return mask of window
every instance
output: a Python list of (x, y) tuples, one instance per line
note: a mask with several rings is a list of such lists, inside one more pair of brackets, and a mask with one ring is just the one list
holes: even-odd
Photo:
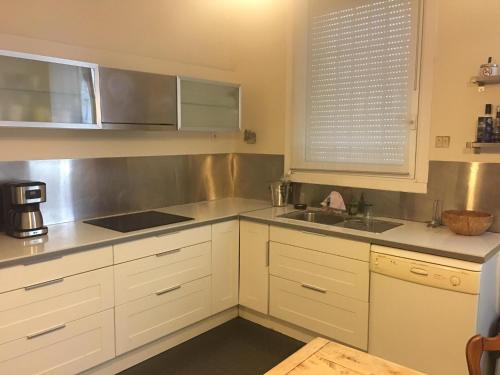
[(304, 106), (302, 121), (297, 121), (294, 129), (291, 168), (297, 171), (321, 171), (392, 176), (407, 178), (414, 178), (417, 146), (417, 133), (420, 80), (421, 20), (423, 5), (420, 0), (381, 0), (377, 1), (357, 0), (308, 0), (307, 23), (303, 30), (307, 33), (306, 47), (300, 50), (308, 56), (302, 61), (306, 66), (303, 76)]

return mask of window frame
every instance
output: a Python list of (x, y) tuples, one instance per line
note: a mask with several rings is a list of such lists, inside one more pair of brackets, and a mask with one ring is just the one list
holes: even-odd
[(297, 150), (301, 150), (303, 156), (305, 151), (305, 138), (303, 134), (307, 121), (307, 103), (309, 58), (308, 53), (309, 34), (308, 29), (309, 8), (308, 1), (300, 0), (293, 0), (291, 10), (289, 14), (287, 77), (288, 94), (287, 101), (287, 125), (285, 151), (285, 171), (289, 171), (291, 180), (295, 182), (312, 183), (389, 190), (425, 193), (427, 189), (428, 165), (430, 126), (430, 111), (432, 96), (433, 63), (437, 25), (436, 4), (430, 0), (421, 0), (420, 45), (418, 77), (419, 88), (418, 95), (411, 99), (418, 102), (416, 112), (412, 118), (419, 122), (415, 130), (410, 132), (411, 139), (409, 145), (409, 174), (404, 174), (381, 172), (363, 172), (348, 170), (308, 169), (302, 168), (305, 158), (300, 161), (296, 161)]

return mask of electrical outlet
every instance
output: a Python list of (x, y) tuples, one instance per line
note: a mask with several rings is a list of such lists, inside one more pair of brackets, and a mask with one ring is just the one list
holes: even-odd
[(438, 148), (449, 148), (450, 144), (450, 136), (436, 136), (435, 141), (435, 147)]
[(436, 136), (435, 141), (435, 147), (438, 148), (442, 148), (443, 146), (443, 140), (441, 136)]

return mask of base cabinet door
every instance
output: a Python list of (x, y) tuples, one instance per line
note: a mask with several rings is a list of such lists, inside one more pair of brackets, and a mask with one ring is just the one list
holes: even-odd
[(237, 219), (232, 221), (224, 222), (212, 225), (212, 315), (238, 305), (239, 256), (239, 223)]
[(240, 223), (240, 283), (239, 304), (264, 314), (268, 314), (269, 276), (269, 225), (242, 220)]
[(208, 276), (197, 280), (180, 285), (173, 286), (136, 300), (115, 307), (116, 333), (116, 349), (117, 355), (121, 354), (185, 327), (209, 316), (211, 308), (211, 277)]
[(363, 350), (367, 350), (368, 338), (368, 317), (369, 303), (353, 299), (304, 284), (272, 276), (270, 281), (271, 291), (270, 315), (336, 340)]
[(80, 319), (57, 326), (53, 326), (25, 337), (0, 345), (0, 374), (14, 374), (18, 375), (29, 374), (74, 374), (88, 369), (113, 358), (115, 354), (114, 341), (114, 321), (113, 310), (112, 309)]

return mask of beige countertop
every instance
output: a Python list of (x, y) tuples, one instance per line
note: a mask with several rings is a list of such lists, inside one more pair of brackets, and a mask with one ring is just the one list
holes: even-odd
[(226, 220), (233, 218), (237, 218), (240, 213), (269, 207), (270, 203), (265, 201), (236, 198), (228, 198), (211, 201), (207, 201), (155, 209), (157, 211), (186, 216), (194, 218), (194, 220), (170, 225), (162, 226), (126, 233), (122, 233), (88, 224), (79, 221), (50, 225), (48, 235), (31, 239), (16, 239), (0, 233), (0, 268), (16, 263), (30, 262), (59, 255), (60, 252), (77, 251), (133, 240), (153, 235), (166, 233)]
[(483, 263), (500, 249), (500, 234), (488, 233), (478, 237), (467, 237), (456, 235), (444, 227), (438, 228), (428, 228), (422, 223), (393, 219), (385, 219), (405, 224), (383, 233), (374, 233), (282, 218), (277, 216), (294, 210), (291, 206), (282, 208), (271, 208), (269, 202), (239, 198), (228, 198), (212, 201), (207, 201), (161, 208), (154, 210), (195, 218), (190, 221), (126, 233), (122, 233), (98, 227), (78, 221), (51, 225), (47, 236), (23, 240), (10, 237), (0, 233), (0, 268), (18, 263), (28, 263), (59, 255), (63, 252), (79, 251), (102, 246), (108, 246), (113, 244), (213, 223), (240, 217), (250, 220), (289, 227), (334, 236), (348, 238), (371, 243), (479, 263)]
[(393, 247), (418, 252), (478, 263), (483, 263), (500, 250), (500, 234), (488, 232), (480, 236), (461, 236), (453, 233), (446, 227), (430, 228), (424, 223), (387, 218), (379, 218), (385, 220), (404, 224), (382, 233), (375, 233), (315, 223), (305, 222), (292, 219), (280, 218), (279, 215), (294, 211), (293, 206), (279, 208), (273, 207), (241, 214), (240, 218), (319, 233), (362, 241), (383, 246)]

